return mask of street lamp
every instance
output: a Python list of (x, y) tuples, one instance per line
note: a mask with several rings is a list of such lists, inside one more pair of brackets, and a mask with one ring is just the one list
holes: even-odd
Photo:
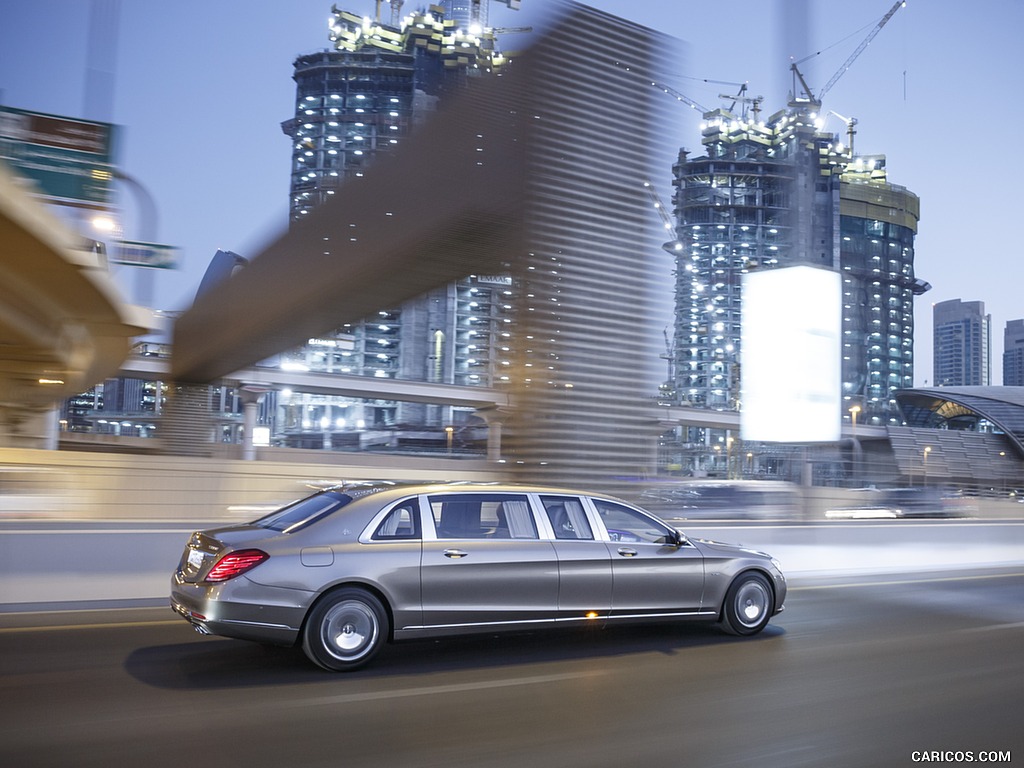
[(857, 418), (862, 409), (859, 405), (852, 405), (849, 409), (851, 416), (852, 428), (853, 436), (856, 437), (856, 430)]
[(856, 485), (858, 476), (858, 460), (860, 451), (860, 447), (856, 433), (857, 418), (862, 409), (859, 405), (854, 405), (849, 408), (849, 412), (851, 416), (852, 434), (852, 455), (851, 482)]
[(926, 446), (923, 450), (923, 459), (924, 481), (924, 486), (927, 487), (927, 463), (928, 457), (932, 449), (931, 446)]
[(444, 429), (446, 436), (447, 453), (451, 454), (452, 450), (453, 435), (454, 429), (452, 426), (446, 426)]

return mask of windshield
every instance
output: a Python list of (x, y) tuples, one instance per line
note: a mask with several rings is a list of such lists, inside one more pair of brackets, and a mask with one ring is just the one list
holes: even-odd
[(267, 515), (253, 522), (252, 525), (286, 533), (290, 533), (319, 520), (345, 506), (353, 500), (353, 496), (337, 491), (325, 491), (300, 500)]

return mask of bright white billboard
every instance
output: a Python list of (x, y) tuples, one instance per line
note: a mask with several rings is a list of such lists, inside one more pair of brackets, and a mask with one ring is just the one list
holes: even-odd
[(771, 442), (831, 442), (841, 439), (841, 323), (842, 291), (841, 276), (836, 272), (808, 266), (796, 266), (746, 273), (743, 285), (741, 365), (741, 435), (743, 440)]

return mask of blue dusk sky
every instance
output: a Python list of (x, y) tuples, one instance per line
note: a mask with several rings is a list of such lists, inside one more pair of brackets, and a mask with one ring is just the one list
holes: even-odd
[[(0, 104), (15, 108), (108, 121), (121, 126), (116, 163), (149, 190), (158, 210), (154, 239), (181, 248), (181, 270), (157, 272), (153, 292), (157, 308), (179, 310), (189, 305), (208, 262), (218, 248), (254, 256), (287, 226), (290, 146), (279, 125), (293, 112), (292, 64), (296, 56), (325, 48), (332, 0), (105, 0), (118, 11), (109, 27), (90, 36), (90, 0), (0, 0)], [(1024, 25), (1022, 0), (907, 0), (827, 94), (823, 108), (857, 120), (857, 153), (886, 154), (890, 182), (907, 187), (921, 197), (921, 220), (916, 245), (916, 273), (934, 288), (916, 301), (915, 383), (931, 382), (932, 303), (953, 298), (984, 301), (993, 321), (993, 383), (1001, 383), (1002, 333), (1007, 320), (1024, 317), (1024, 251), (1009, 225), (1021, 215), (1015, 190), (1024, 175), (1024, 154), (1015, 146), (1024, 119), (1018, 37)], [(791, 87), (790, 62), (817, 53), (799, 66), (814, 92), (820, 91), (891, 7), (891, 0), (734, 0), (714, 3), (685, 0), (593, 0), (588, 4), (682, 40), (680, 70), (658, 73), (664, 84), (711, 108), (721, 105), (717, 94), (737, 90), (721, 83), (748, 83), (750, 95), (763, 95), (765, 115), (782, 108)], [(664, 139), (671, 155), (681, 146), (700, 153), (699, 114), (681, 105), (675, 132)], [(492, 3), (490, 23), (495, 26), (532, 25), (545, 0), (524, 0), (518, 13)], [(125, 239), (141, 239), (129, 192), (120, 192)], [(375, 0), (335, 0), (340, 7), (372, 16)], [(115, 267), (128, 295), (134, 290), (129, 268)], [(86, 92), (87, 68), (100, 72), (99, 88)], [(671, 168), (656, 183), (667, 202)], [(843, 120), (833, 116), (827, 127), (846, 138)], [(519, 41), (507, 36), (503, 48), (514, 49)], [(426, 4), (408, 0), (406, 10)]]

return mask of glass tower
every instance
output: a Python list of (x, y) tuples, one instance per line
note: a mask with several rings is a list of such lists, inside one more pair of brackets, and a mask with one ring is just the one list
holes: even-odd
[[(683, 149), (673, 170), (676, 229), (676, 313), (672, 402), (716, 410), (740, 410), (742, 277), (748, 271), (806, 264), (841, 271), (844, 282), (842, 385), (846, 420), (852, 418), (848, 409), (858, 405), (870, 424), (898, 423), (899, 414), (892, 392), (913, 383), (913, 298), (931, 287), (914, 276), (914, 241), (919, 213), (918, 198), (908, 190), (886, 182), (884, 156), (855, 157), (836, 135), (823, 130), (823, 122), (810, 106), (796, 101), (764, 122), (757, 114), (736, 116), (722, 109), (707, 113), (701, 127), (705, 156), (693, 158)], [(779, 376), (787, 376), (785, 361), (779, 361)]]
[(708, 113), (701, 129), (706, 156), (690, 159), (684, 149), (673, 167), (674, 205), (677, 221), (676, 319), (674, 352), (675, 400), (681, 404), (720, 410), (740, 410), (740, 390), (742, 275), (750, 270), (802, 264), (835, 269), (838, 265), (836, 239), (840, 173), (847, 156), (835, 148), (834, 136), (820, 131), (806, 112), (795, 110), (776, 113), (767, 122), (718, 110)]
[(914, 243), (919, 215), (919, 198), (905, 188), (887, 182), (884, 155), (854, 157), (841, 178), (840, 257), (843, 280), (843, 359), (842, 363), (844, 419), (872, 425), (898, 425), (903, 422), (894, 395), (896, 390), (911, 388), (914, 382), (913, 347), (914, 327), (913, 300), (932, 286), (916, 277), (914, 269)]
[[(472, 3), (454, 0), (405, 16), (397, 26), (334, 8), (328, 31), (334, 48), (298, 57), (294, 62), (295, 114), (281, 126), (292, 142), (290, 217), (299, 221), (332, 197), (342, 184), (355, 184), (379, 157), (394, 150), (449, 92), (463, 88), (467, 78), (495, 71), (505, 65), (491, 30), (468, 29)], [(499, 385), (509, 349), (500, 332), (508, 304), (511, 281), (502, 276), (472, 275), (457, 284), (437, 289), (398, 307), (386, 308), (360, 323), (347, 326), (280, 357), (278, 364), (299, 370), (481, 386)], [(316, 397), (292, 392), (281, 422), (286, 444), (308, 446), (350, 444), (353, 431), (401, 425), (438, 427), (469, 420), (470, 414), (426, 404)]]

